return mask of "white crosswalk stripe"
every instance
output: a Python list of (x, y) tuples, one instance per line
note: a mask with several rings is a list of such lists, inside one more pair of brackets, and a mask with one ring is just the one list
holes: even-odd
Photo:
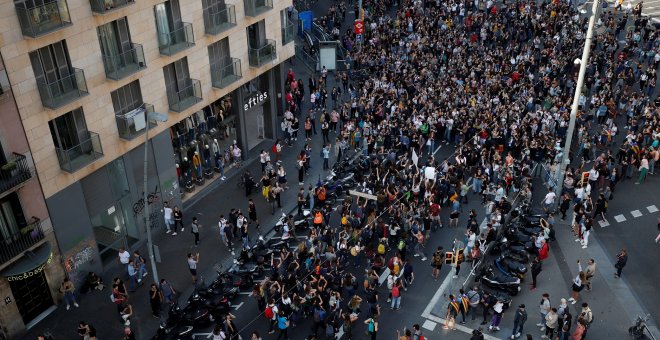
[(623, 214), (619, 214), (621, 215), (617, 215), (613, 218), (617, 221), (616, 222), (620, 223), (625, 221), (627, 220)]
[(437, 325), (438, 324), (434, 322), (429, 320), (425, 320), (422, 326), (423, 328), (428, 330), (430, 331), (434, 331), (434, 330)]
[(641, 210), (634, 210), (630, 212), (633, 217), (636, 218), (641, 217), (643, 214), (639, 211)]
[(645, 208), (647, 209), (649, 213), (654, 213), (658, 211), (658, 208), (654, 205), (652, 205)]
[(609, 226), (611, 224), (606, 220), (600, 220), (599, 223), (602, 228)]

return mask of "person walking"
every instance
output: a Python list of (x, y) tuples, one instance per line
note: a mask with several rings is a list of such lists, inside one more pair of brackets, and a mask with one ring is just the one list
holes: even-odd
[(544, 293), (543, 295), (542, 293), (542, 299), (539, 306), (539, 310), (541, 317), (541, 318), (540, 322), (536, 324), (539, 328), (540, 327), (542, 332), (545, 331), (546, 317), (549, 312), (550, 312), (551, 308), (550, 306), (549, 295), (548, 293)]
[(649, 170), (649, 163), (648, 159), (646, 155), (645, 154), (640, 162), (639, 171), (639, 176), (638, 181), (634, 184), (639, 184), (643, 183), (646, 177)]
[(515, 315), (514, 316), (514, 324), (512, 334), (509, 339), (515, 339), (520, 337), (522, 332), (523, 332), (524, 325), (527, 319), (527, 313), (525, 309), (525, 305), (521, 304), (516, 311)]
[(252, 199), (250, 199), (252, 198), (248, 199), (248, 224), (250, 224), (255, 223), (258, 234), (261, 234), (260, 225), (257, 215), (256, 205)]
[(396, 279), (391, 291), (392, 298), (391, 303), (391, 309), (396, 310), (400, 309), (401, 295), (400, 291), (402, 286), (401, 279)]
[(616, 255), (617, 259), (617, 262), (615, 263), (615, 267), (617, 270), (615, 274), (614, 275), (615, 278), (620, 278), (623, 269), (627, 263), (628, 258), (628, 254), (626, 248), (622, 248), (620, 252)]
[(188, 253), (187, 258), (188, 267), (191, 274), (193, 284), (197, 283), (196, 282), (197, 270), (197, 265), (199, 261), (199, 255), (201, 254), (197, 253), (196, 255), (191, 254), (193, 253)]
[(161, 293), (163, 296), (163, 302), (170, 304), (173, 304), (176, 296), (176, 291), (168, 281), (163, 278), (163, 279), (160, 280), (160, 289)]
[(574, 339), (583, 339), (586, 337), (588, 330), (590, 326), (593, 321), (593, 313), (588, 304), (588, 303), (584, 302), (582, 306), (578, 320), (582, 319), (583, 321), (582, 323), (584, 327), (584, 330), (583, 330), (580, 338), (575, 338), (574, 336)]
[(164, 298), (162, 293), (155, 283), (152, 283), (151, 285), (149, 294), (150, 298), (150, 304), (152, 312), (152, 316), (156, 318), (160, 317), (161, 306)]
[(538, 256), (537, 257), (536, 256), (532, 262), (531, 267), (532, 281), (531, 288), (531, 292), (532, 291), (536, 290), (537, 284), (537, 276), (541, 273), (542, 269), (542, 262)]
[(183, 220), (183, 214), (181, 210), (180, 210), (178, 206), (175, 206), (173, 210), (173, 214), (174, 224), (173, 229), (176, 233), (177, 229), (177, 225), (181, 227), (181, 232), (183, 232), (185, 228), (184, 229)]
[(554, 334), (556, 329), (558, 325), (558, 317), (556, 308), (551, 308), (550, 310), (545, 317), (545, 334), (540, 337), (543, 339), (554, 339)]
[(557, 331), (558, 337), (559, 340), (570, 340), (570, 331), (572, 323), (572, 316), (569, 311), (570, 310), (566, 309), (563, 314), (562, 318), (559, 323), (559, 327)]
[(432, 275), (436, 281), (437, 279), (438, 281), (444, 258), (444, 253), (442, 252), (443, 248), (442, 246), (438, 246), (435, 252), (433, 253), (432, 258), (432, 267), (433, 265)]
[(171, 233), (172, 237), (177, 235), (176, 228), (174, 225), (173, 212), (172, 208), (169, 207), (169, 203), (168, 202), (164, 202), (164, 206), (163, 211), (166, 228), (166, 233), (169, 234)]
[(277, 325), (279, 332), (277, 338), (277, 340), (283, 339), (288, 340), (289, 338), (288, 333), (289, 321), (285, 315), (283, 310), (282, 309), (277, 317)]
[(137, 273), (138, 273), (135, 267), (134, 261), (131, 258), (127, 267), (129, 279), (129, 292), (135, 292), (139, 284), (137, 280)]
[(504, 308), (503, 302), (499, 299), (498, 299), (493, 307), (494, 314), (491, 321), (491, 325), (489, 327), (489, 331), (496, 330), (494, 331), (498, 331), (500, 330), (499, 325), (501, 321)]
[(75, 291), (75, 287), (73, 283), (66, 276), (61, 284), (60, 291), (63, 295), (63, 299), (66, 306), (66, 310), (70, 310), (70, 306), (72, 303), (75, 307), (79, 307), (74, 293)]
[(195, 246), (199, 245), (200, 241), (199, 236), (199, 229), (201, 226), (198, 222), (198, 221), (197, 217), (193, 217), (191, 227), (191, 231), (194, 236), (194, 240)]

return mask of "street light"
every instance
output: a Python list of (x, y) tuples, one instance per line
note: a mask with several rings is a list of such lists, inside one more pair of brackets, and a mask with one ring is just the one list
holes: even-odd
[[(562, 171), (565, 166), (570, 163), (569, 156), (578, 108), (579, 100), (584, 82), (587, 67), (589, 60), (592, 39), (593, 39), (595, 23), (598, 15), (599, 7), (599, 0), (594, 0), (592, 7), (592, 12), (590, 16), (582, 57), (574, 60), (574, 63), (580, 65), (577, 83), (571, 108), (569, 126), (566, 134), (566, 138), (561, 162), (557, 167), (555, 177), (557, 181), (555, 184), (555, 192), (557, 197), (561, 196), (565, 174), (565, 171)], [(556, 202), (560, 202), (559, 198)]]
[(150, 224), (150, 219), (148, 197), (148, 173), (147, 169), (148, 161), (148, 134), (151, 121), (155, 124), (158, 122), (166, 122), (168, 118), (166, 114), (154, 112), (147, 112), (146, 115), (147, 121), (145, 134), (144, 151), (144, 183), (143, 194), (145, 218), (145, 223), (147, 235), (147, 243), (149, 256), (153, 278), (156, 284), (159, 284), (158, 274), (155, 259)]

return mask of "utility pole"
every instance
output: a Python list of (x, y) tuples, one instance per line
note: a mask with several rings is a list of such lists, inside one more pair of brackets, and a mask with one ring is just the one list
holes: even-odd
[[(589, 59), (595, 24), (596, 23), (599, 9), (599, 0), (594, 0), (591, 13), (583, 51), (581, 59), (576, 59), (576, 64), (579, 60), (580, 66), (577, 83), (571, 108), (569, 125), (563, 150), (561, 162), (557, 167), (555, 177), (557, 180), (555, 190), (555, 192), (558, 198), (561, 196), (565, 174), (564, 168), (570, 163), (569, 157), (575, 126), (576, 117), (578, 109), (579, 100), (584, 83), (585, 74)], [(560, 198), (556, 201), (560, 203)]]

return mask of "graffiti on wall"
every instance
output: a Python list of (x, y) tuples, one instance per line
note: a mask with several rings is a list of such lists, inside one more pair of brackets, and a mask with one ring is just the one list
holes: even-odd
[(75, 247), (68, 251), (66, 255), (62, 255), (62, 263), (70, 280), (75, 284), (79, 284), (85, 279), (87, 272), (89, 272), (96, 261), (97, 253), (97, 249), (93, 239), (87, 238), (78, 243)]
[(67, 272), (71, 272), (77, 270), (83, 266), (87, 263), (93, 260), (94, 250), (91, 246), (87, 246), (81, 250), (70, 257), (66, 258), (64, 262), (64, 266)]
[[(136, 217), (144, 211), (145, 206), (144, 193), (143, 193), (138, 201), (136, 201), (133, 205), (133, 210), (134, 214)], [(147, 201), (148, 205), (151, 205), (160, 201), (160, 195), (158, 190), (158, 186), (156, 186), (153, 192), (147, 194)]]

